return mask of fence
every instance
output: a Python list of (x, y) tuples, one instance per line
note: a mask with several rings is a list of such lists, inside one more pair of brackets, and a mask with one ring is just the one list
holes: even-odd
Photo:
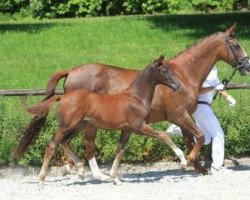
[[(0, 96), (18, 96), (22, 97), (33, 96), (39, 96), (44, 95), (46, 90), (44, 89), (7, 89), (9, 90), (5, 89), (7, 90), (0, 90)], [(250, 84), (244, 83), (229, 83), (226, 89), (226, 90), (239, 89), (248, 89), (250, 88)], [(55, 94), (60, 95), (64, 93), (63, 90), (59, 89), (58, 88), (55, 92)]]

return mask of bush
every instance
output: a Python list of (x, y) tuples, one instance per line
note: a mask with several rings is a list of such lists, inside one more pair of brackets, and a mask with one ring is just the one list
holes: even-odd
[(188, 11), (201, 11), (205, 12), (214, 11), (224, 11), (241, 9), (247, 6), (247, 0), (190, 0), (186, 1), (172, 0), (120, 0), (122, 1), (114, 0), (65, 0), (61, 1), (55, 0), (29, 0), (31, 1), (23, 0), (4, 0), (0, 2), (0, 12), (11, 13), (17, 13), (21, 12), (26, 14), (25, 15), (32, 13), (33, 17), (43, 18), (68, 17), (77, 17), (94, 16), (111, 15), (130, 14), (128, 15), (137, 14), (167, 13), (183, 12)]
[[(249, 136), (250, 126), (249, 124), (250, 116), (245, 114), (250, 112), (246, 99), (248, 93), (238, 95), (234, 94), (233, 95), (239, 103), (235, 108), (229, 109), (224, 99), (217, 98), (213, 106), (225, 133), (226, 137), (226, 157), (235, 156), (239, 157), (250, 155), (250, 134)], [(30, 117), (26, 114), (24, 109), (16, 98), (13, 99), (9, 98), (6, 99), (0, 98), (0, 132), (0, 165), (5, 165), (16, 162), (11, 158), (11, 152), (20, 139), (20, 130), (23, 130), (27, 125), (30, 119)], [(149, 161), (159, 160), (165, 158), (177, 159), (173, 151), (166, 145), (155, 139), (137, 135), (132, 135), (126, 147), (126, 150), (122, 160), (126, 162)], [(55, 110), (54, 108), (48, 117), (44, 128), (35, 142), (25, 154), (23, 158), (18, 163), (22, 165), (41, 165), (45, 149), (50, 140), (54, 136), (57, 125)], [(105, 131), (99, 130), (96, 142), (96, 155), (98, 162), (105, 163), (111, 162), (114, 158), (117, 145), (120, 135), (120, 131)], [(82, 141), (83, 137), (81, 133), (72, 141), (72, 147), (83, 160), (85, 157), (84, 150), (82, 146)], [(53, 158), (52, 164), (60, 164), (66, 159), (61, 147), (57, 152)], [(182, 137), (175, 136), (173, 139), (177, 146), (184, 150), (186, 147)], [(164, 122), (154, 124), (153, 127), (158, 130), (166, 130), (168, 123)], [(204, 157), (205, 155), (203, 150), (201, 156)], [(209, 149), (207, 147), (203, 149)]]

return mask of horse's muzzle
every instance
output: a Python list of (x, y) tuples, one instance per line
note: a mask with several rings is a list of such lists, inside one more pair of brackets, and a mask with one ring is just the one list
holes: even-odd
[(237, 66), (238, 70), (239, 68), (240, 74), (240, 75), (245, 76), (245, 75), (249, 75), (250, 73), (250, 60), (248, 59), (244, 59), (240, 61), (238, 61)]

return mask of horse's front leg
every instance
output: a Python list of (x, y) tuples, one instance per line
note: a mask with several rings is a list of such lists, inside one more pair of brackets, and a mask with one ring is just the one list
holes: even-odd
[[(185, 115), (181, 120), (180, 118), (177, 125), (181, 127), (183, 135), (184, 136), (187, 147), (190, 152), (188, 156), (187, 155), (188, 161), (188, 166), (192, 164), (193, 162), (195, 170), (198, 173), (203, 173), (201, 174), (206, 175), (208, 174), (208, 170), (201, 166), (200, 162), (198, 157), (202, 146), (203, 146), (204, 142), (204, 136), (200, 131), (196, 125), (191, 118), (192, 117)], [(194, 141), (194, 136), (196, 139), (196, 144)]]
[(176, 146), (173, 142), (169, 135), (161, 131), (154, 130), (154, 129), (145, 123), (144, 123), (140, 129), (139, 132), (145, 135), (152, 137), (154, 137), (160, 140), (168, 145), (175, 153), (180, 160), (181, 162), (181, 166), (182, 168), (186, 168), (187, 166), (187, 160), (185, 158), (183, 151)]
[(114, 161), (112, 165), (111, 172), (110, 170), (110, 175), (115, 184), (118, 185), (121, 183), (117, 175), (118, 174), (118, 170), (117, 169), (125, 150), (125, 146), (127, 143), (132, 133), (130, 130), (122, 130), (121, 135), (116, 152), (115, 160)]
[(63, 133), (65, 133), (60, 129), (59, 128), (55, 136), (51, 141), (46, 149), (45, 153), (44, 158), (43, 164), (39, 174), (39, 181), (42, 186), (44, 183), (45, 178), (48, 173), (48, 169), (49, 165), (51, 159), (54, 154), (56, 148), (58, 144), (62, 141), (63, 137)]
[(83, 143), (85, 148), (86, 157), (89, 163), (89, 165), (93, 178), (97, 179), (98, 180), (105, 181), (110, 180), (110, 177), (106, 175), (101, 172), (98, 165), (96, 161), (95, 154), (95, 141), (97, 132), (97, 128), (93, 126), (87, 125), (88, 126), (84, 127), (84, 139)]
[[(191, 152), (195, 144), (194, 140), (192, 135), (185, 133), (184, 129), (182, 132), (183, 132), (183, 137), (184, 135), (186, 145), (189, 152)], [(200, 173), (204, 175), (207, 175), (208, 174), (208, 170), (204, 167), (203, 168), (199, 160), (199, 157), (197, 157), (193, 162), (195, 171), (198, 173)], [(192, 163), (190, 162), (187, 164), (189, 165)]]

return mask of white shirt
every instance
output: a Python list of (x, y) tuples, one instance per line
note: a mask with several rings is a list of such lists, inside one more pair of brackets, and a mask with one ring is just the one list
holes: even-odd
[(202, 88), (213, 87), (214, 87), (214, 90), (211, 91), (204, 94), (199, 95), (198, 97), (198, 101), (204, 101), (209, 103), (210, 104), (212, 103), (215, 92), (215, 88), (219, 85), (220, 85), (220, 81), (217, 75), (217, 70), (216, 66), (214, 66), (207, 77), (202, 86)]

